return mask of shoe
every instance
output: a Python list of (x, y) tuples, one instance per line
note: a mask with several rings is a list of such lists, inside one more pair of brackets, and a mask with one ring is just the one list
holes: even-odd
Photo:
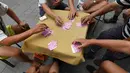
[(119, 19), (115, 19), (112, 18), (108, 19), (104, 19), (104, 22), (107, 23), (117, 23), (117, 20)]
[(90, 73), (94, 73), (95, 70), (96, 72), (96, 68), (90, 65), (87, 65), (86, 68), (89, 72)]

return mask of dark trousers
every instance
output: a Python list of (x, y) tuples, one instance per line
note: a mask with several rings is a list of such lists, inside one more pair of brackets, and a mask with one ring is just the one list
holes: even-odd
[[(97, 38), (98, 39), (118, 39), (116, 40), (121, 39), (125, 39), (122, 35), (122, 31), (124, 27), (124, 25), (120, 25), (122, 26), (116, 26), (118, 27), (111, 28), (102, 32)], [(103, 58), (105, 60), (113, 60), (114, 59), (113, 56), (114, 53), (110, 52), (112, 51), (107, 51)], [(95, 53), (102, 48), (102, 47), (95, 45), (91, 45), (93, 46), (89, 46), (91, 47), (90, 51)]]

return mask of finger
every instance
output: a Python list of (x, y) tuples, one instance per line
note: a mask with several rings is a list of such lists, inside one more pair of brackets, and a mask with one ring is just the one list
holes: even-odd
[(81, 49), (87, 46), (86, 45), (86, 44), (81, 44), (83, 45), (80, 45), (76, 48)]
[(79, 15), (76, 11), (76, 15), (78, 18)]
[(85, 19), (84, 17), (82, 18), (81, 19), (81, 23), (82, 25)]
[(69, 13), (68, 18), (70, 21), (70, 16), (71, 14)]

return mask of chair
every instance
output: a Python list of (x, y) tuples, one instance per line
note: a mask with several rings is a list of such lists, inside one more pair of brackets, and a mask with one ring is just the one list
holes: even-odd
[[(6, 32), (10, 30), (6, 28), (4, 23), (2, 17), (0, 17), (0, 24), (1, 30), (5, 33), (7, 33), (13, 35), (15, 34), (10, 33)], [(16, 67), (15, 66), (5, 59), (8, 59), (10, 57), (0, 57), (0, 60), (8, 65), (12, 67)], [(16, 45), (20, 48), (22, 47), (20, 45), (16, 43)]]

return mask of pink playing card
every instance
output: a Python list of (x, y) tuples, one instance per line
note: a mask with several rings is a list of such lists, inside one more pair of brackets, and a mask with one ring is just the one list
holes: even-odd
[(81, 51), (81, 49), (78, 49), (78, 46), (82, 44), (77, 42), (71, 45), (72, 51), (74, 53), (82, 52)]
[(54, 33), (53, 32), (53, 31), (48, 28), (46, 29), (42, 32), (42, 34), (45, 38), (46, 37)]
[(48, 49), (51, 50), (55, 50), (53, 49), (57, 48), (57, 41), (52, 40), (48, 45)]
[(72, 24), (72, 22), (67, 22), (63, 25), (62, 29), (65, 30), (69, 30), (71, 28)]
[(81, 22), (80, 22), (76, 23), (77, 28), (78, 27), (83, 27), (87, 25), (85, 24), (81, 24)]

